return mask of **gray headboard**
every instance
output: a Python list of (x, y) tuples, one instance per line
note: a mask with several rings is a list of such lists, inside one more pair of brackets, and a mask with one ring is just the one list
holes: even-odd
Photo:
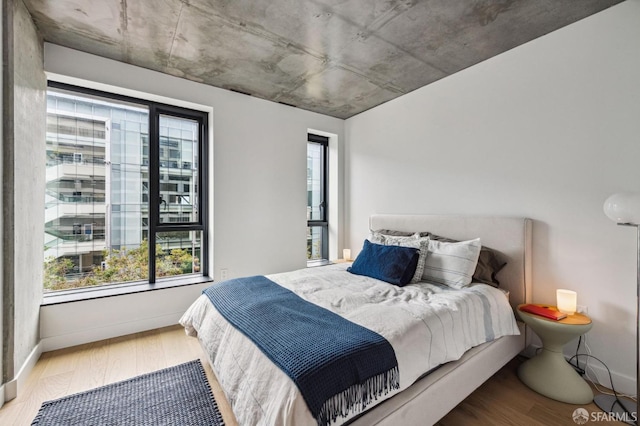
[(510, 292), (510, 303), (514, 307), (522, 303), (530, 303), (532, 298), (531, 281), (531, 241), (532, 219), (517, 217), (465, 216), (431, 215), (401, 215), (378, 214), (370, 216), (370, 230), (384, 229), (411, 232), (421, 232), (428, 231), (441, 236), (459, 240), (466, 240), (480, 237), (483, 246), (489, 247), (498, 251), (503, 255), (508, 264), (498, 273), (501, 288)]

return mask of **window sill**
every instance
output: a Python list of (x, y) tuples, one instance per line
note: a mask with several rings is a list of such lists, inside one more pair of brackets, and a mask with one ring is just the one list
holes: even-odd
[(328, 260), (324, 259), (320, 259), (322, 260), (313, 260), (307, 261), (307, 267), (316, 267), (330, 265), (332, 262)]
[(183, 277), (167, 278), (153, 284), (146, 282), (125, 283), (75, 289), (57, 291), (44, 294), (41, 306), (45, 306), (89, 300), (143, 292), (200, 284), (213, 282), (212, 278), (205, 276), (192, 276), (190, 277)]

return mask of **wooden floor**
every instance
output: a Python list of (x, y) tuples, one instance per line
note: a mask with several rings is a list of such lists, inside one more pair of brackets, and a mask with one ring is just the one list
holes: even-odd
[[(0, 425), (30, 425), (42, 402), (118, 381), (199, 358), (204, 366), (226, 425), (233, 426), (238, 425), (196, 339), (187, 337), (181, 327), (174, 326), (45, 353), (39, 360), (18, 397), (4, 405), (0, 410)], [(580, 406), (561, 403), (542, 396), (530, 390), (519, 381), (516, 374), (517, 366), (523, 361), (515, 359), (501, 370), (441, 420), (438, 426), (449, 426), (480, 425), (575, 426), (572, 416), (573, 411)], [(583, 406), (590, 412), (599, 411), (594, 404)], [(614, 421), (608, 424), (622, 424)], [(608, 422), (596, 422), (603, 425)]]
[[(485, 425), (505, 426), (510, 425), (543, 426), (576, 426), (572, 416), (574, 411), (578, 408), (585, 408), (591, 417), (593, 412), (602, 412), (594, 403), (586, 405), (572, 405), (553, 400), (541, 395), (530, 389), (517, 378), (517, 368), (526, 358), (517, 357), (504, 367), (437, 423), (438, 426)], [(602, 416), (593, 421), (589, 420), (588, 425), (624, 425), (625, 423), (613, 421), (604, 421)]]
[(0, 410), (0, 425), (29, 425), (38, 412), (42, 402), (133, 377), (146, 373), (197, 359), (201, 359), (218, 405), (227, 426), (237, 426), (237, 423), (199, 344), (197, 339), (186, 336), (183, 327), (173, 326), (49, 352), (43, 354), (28, 378), (24, 388), (15, 399), (6, 403)]

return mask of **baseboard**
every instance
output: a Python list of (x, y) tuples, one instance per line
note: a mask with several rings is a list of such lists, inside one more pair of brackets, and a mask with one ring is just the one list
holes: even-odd
[(184, 311), (182, 311), (151, 318), (138, 319), (133, 321), (111, 324), (101, 327), (76, 331), (71, 333), (43, 338), (41, 342), (44, 352), (55, 350), (78, 345), (145, 331), (178, 324), (178, 322)]
[(40, 335), (44, 351), (50, 351), (163, 327), (177, 324), (180, 318), (189, 307), (201, 294), (207, 283), (167, 288), (144, 292), (126, 294), (96, 299), (90, 299), (66, 303), (43, 305), (40, 309)]
[(106, 326), (87, 330), (83, 330), (63, 335), (49, 337), (41, 340), (33, 349), (21, 367), (18, 373), (14, 379), (0, 386), (0, 407), (6, 402), (16, 398), (43, 352), (54, 350), (77, 345), (159, 328), (177, 324), (179, 319), (184, 312), (181, 311), (160, 316), (115, 324), (110, 324)]
[(17, 380), (13, 380), (6, 383), (5, 382), (4, 389), (4, 402), (8, 402), (17, 397), (18, 389), (18, 382)]
[[(636, 378), (621, 374), (611, 370), (611, 375), (616, 392), (620, 394), (635, 396), (637, 392), (636, 383)], [(612, 385), (609, 378), (609, 373), (603, 365), (595, 360), (591, 360), (589, 363), (590, 369), (589, 374), (589, 378), (601, 385), (607, 388), (611, 389)], [(584, 368), (585, 363), (583, 362), (585, 358), (581, 357), (580, 365)], [(595, 373), (596, 378), (591, 374), (591, 370)]]
[(17, 397), (18, 393), (25, 383), (40, 357), (43, 351), (41, 343), (38, 343), (31, 352), (19, 370), (14, 379), (2, 385), (0, 392), (0, 405), (1, 407), (3, 402), (7, 402)]
[[(616, 392), (622, 394), (635, 396), (637, 392), (636, 383), (636, 378), (621, 374), (611, 370), (611, 375)], [(599, 385), (611, 389), (612, 385), (609, 379), (609, 373), (603, 365), (595, 360), (591, 360), (589, 363), (590, 369), (589, 378), (594, 381)], [(531, 359), (543, 347), (533, 344), (526, 347), (520, 354), (521, 355)], [(584, 364), (585, 357), (581, 357), (580, 365), (584, 368), (585, 362)], [(572, 355), (564, 354), (568, 361)], [(595, 374), (595, 378), (591, 372), (591, 370)]]

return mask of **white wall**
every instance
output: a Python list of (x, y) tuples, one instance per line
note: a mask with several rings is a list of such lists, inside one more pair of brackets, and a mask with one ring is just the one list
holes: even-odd
[[(47, 72), (198, 104), (213, 109), (213, 241), (215, 278), (220, 278), (220, 269), (227, 269), (230, 277), (278, 272), (306, 267), (306, 137), (309, 128), (334, 134), (338, 150), (342, 151), (344, 121), (326, 116), (181, 79), (50, 44), (45, 44), (45, 68)], [(163, 307), (147, 313), (145, 318), (140, 318), (136, 296), (101, 299), (103, 310), (92, 315), (86, 304), (73, 303), (53, 308), (42, 308), (42, 323), (46, 325), (51, 318), (72, 320), (75, 315), (91, 316), (71, 330), (65, 327), (42, 327), (46, 350), (85, 340), (93, 326), (101, 339), (110, 334), (136, 331), (137, 324), (148, 328), (174, 322), (186, 308), (182, 297), (170, 297), (177, 301), (173, 304), (161, 303)], [(155, 315), (157, 322), (150, 321)]]
[(345, 163), (346, 218), (349, 231), (344, 243), (358, 252), (366, 235), (370, 213), (411, 213), (509, 215), (525, 216), (535, 219), (533, 234), (533, 301), (554, 304), (556, 288), (566, 288), (578, 291), (578, 304), (587, 306), (595, 325), (586, 339), (594, 355), (604, 360), (617, 376), (616, 386), (635, 394), (636, 235), (633, 228), (618, 227), (603, 215), (602, 202), (613, 192), (640, 191), (640, 0), (631, 0), (347, 120), (345, 130), (348, 142)]

